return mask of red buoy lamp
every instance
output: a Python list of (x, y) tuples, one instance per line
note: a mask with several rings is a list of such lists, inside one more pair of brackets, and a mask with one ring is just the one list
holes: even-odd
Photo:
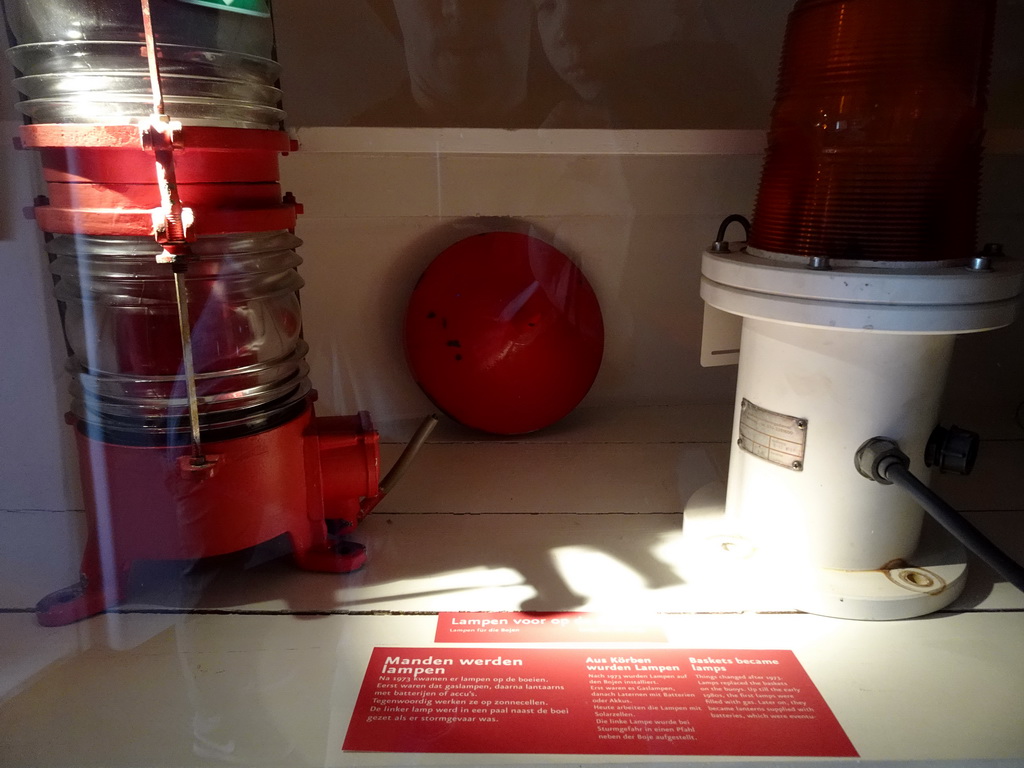
[(603, 320), (596, 294), (580, 269), (560, 251), (540, 239), (516, 232), (490, 232), (463, 239), (440, 253), (423, 273), (410, 298), (404, 325), (405, 352), (413, 377), (433, 403), (453, 419), (469, 427), (496, 434), (524, 434), (544, 428), (570, 413), (589, 391), (599, 370), (604, 346)]

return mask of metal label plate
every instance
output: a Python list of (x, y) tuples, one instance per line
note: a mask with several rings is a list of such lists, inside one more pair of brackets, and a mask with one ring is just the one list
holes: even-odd
[(738, 445), (740, 449), (792, 471), (803, 471), (807, 430), (807, 420), (767, 410), (743, 398), (741, 404)]

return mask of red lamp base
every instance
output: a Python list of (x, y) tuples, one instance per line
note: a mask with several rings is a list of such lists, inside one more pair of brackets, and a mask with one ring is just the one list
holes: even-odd
[(344, 574), (358, 569), (366, 562), (365, 548), (327, 530), (352, 531), (362, 517), (363, 501), (379, 494), (379, 440), (368, 415), (316, 418), (310, 401), (299, 415), (288, 422), (254, 435), (205, 443), (206, 462), (195, 466), (188, 446), (132, 446), (100, 441), (76, 429), (88, 530), (79, 583), (47, 595), (36, 606), (37, 621), (44, 626), (60, 626), (97, 614), (125, 602), (132, 564), (142, 560), (192, 560), (235, 552), (287, 535), (291, 541), (295, 563), (300, 569)]

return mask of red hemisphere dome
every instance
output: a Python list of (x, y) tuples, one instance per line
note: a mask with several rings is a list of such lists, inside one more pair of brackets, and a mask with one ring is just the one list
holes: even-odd
[(405, 352), (413, 378), (438, 408), (463, 425), (496, 434), (523, 434), (546, 427), (568, 414), (590, 390), (601, 364), (604, 342), (603, 320), (596, 295), (583, 273), (561, 252), (541, 240), (520, 233), (496, 232), (471, 236), (452, 245), (436, 257), (421, 276), (410, 298), (404, 325)]

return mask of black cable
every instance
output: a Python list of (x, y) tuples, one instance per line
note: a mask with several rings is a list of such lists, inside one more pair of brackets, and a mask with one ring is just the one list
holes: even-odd
[(744, 241), (748, 240), (751, 226), (749, 220), (745, 217), (739, 214), (733, 214), (726, 217), (720, 225), (716, 238), (716, 242), (721, 242), (725, 240), (726, 231), (731, 223), (740, 223), (744, 230)]
[(1016, 588), (1024, 592), (1024, 568), (992, 543), (986, 536), (909, 471), (903, 462), (892, 460), (884, 463), (879, 469), (884, 478), (908, 493), (939, 523), (966, 547), (985, 562)]

